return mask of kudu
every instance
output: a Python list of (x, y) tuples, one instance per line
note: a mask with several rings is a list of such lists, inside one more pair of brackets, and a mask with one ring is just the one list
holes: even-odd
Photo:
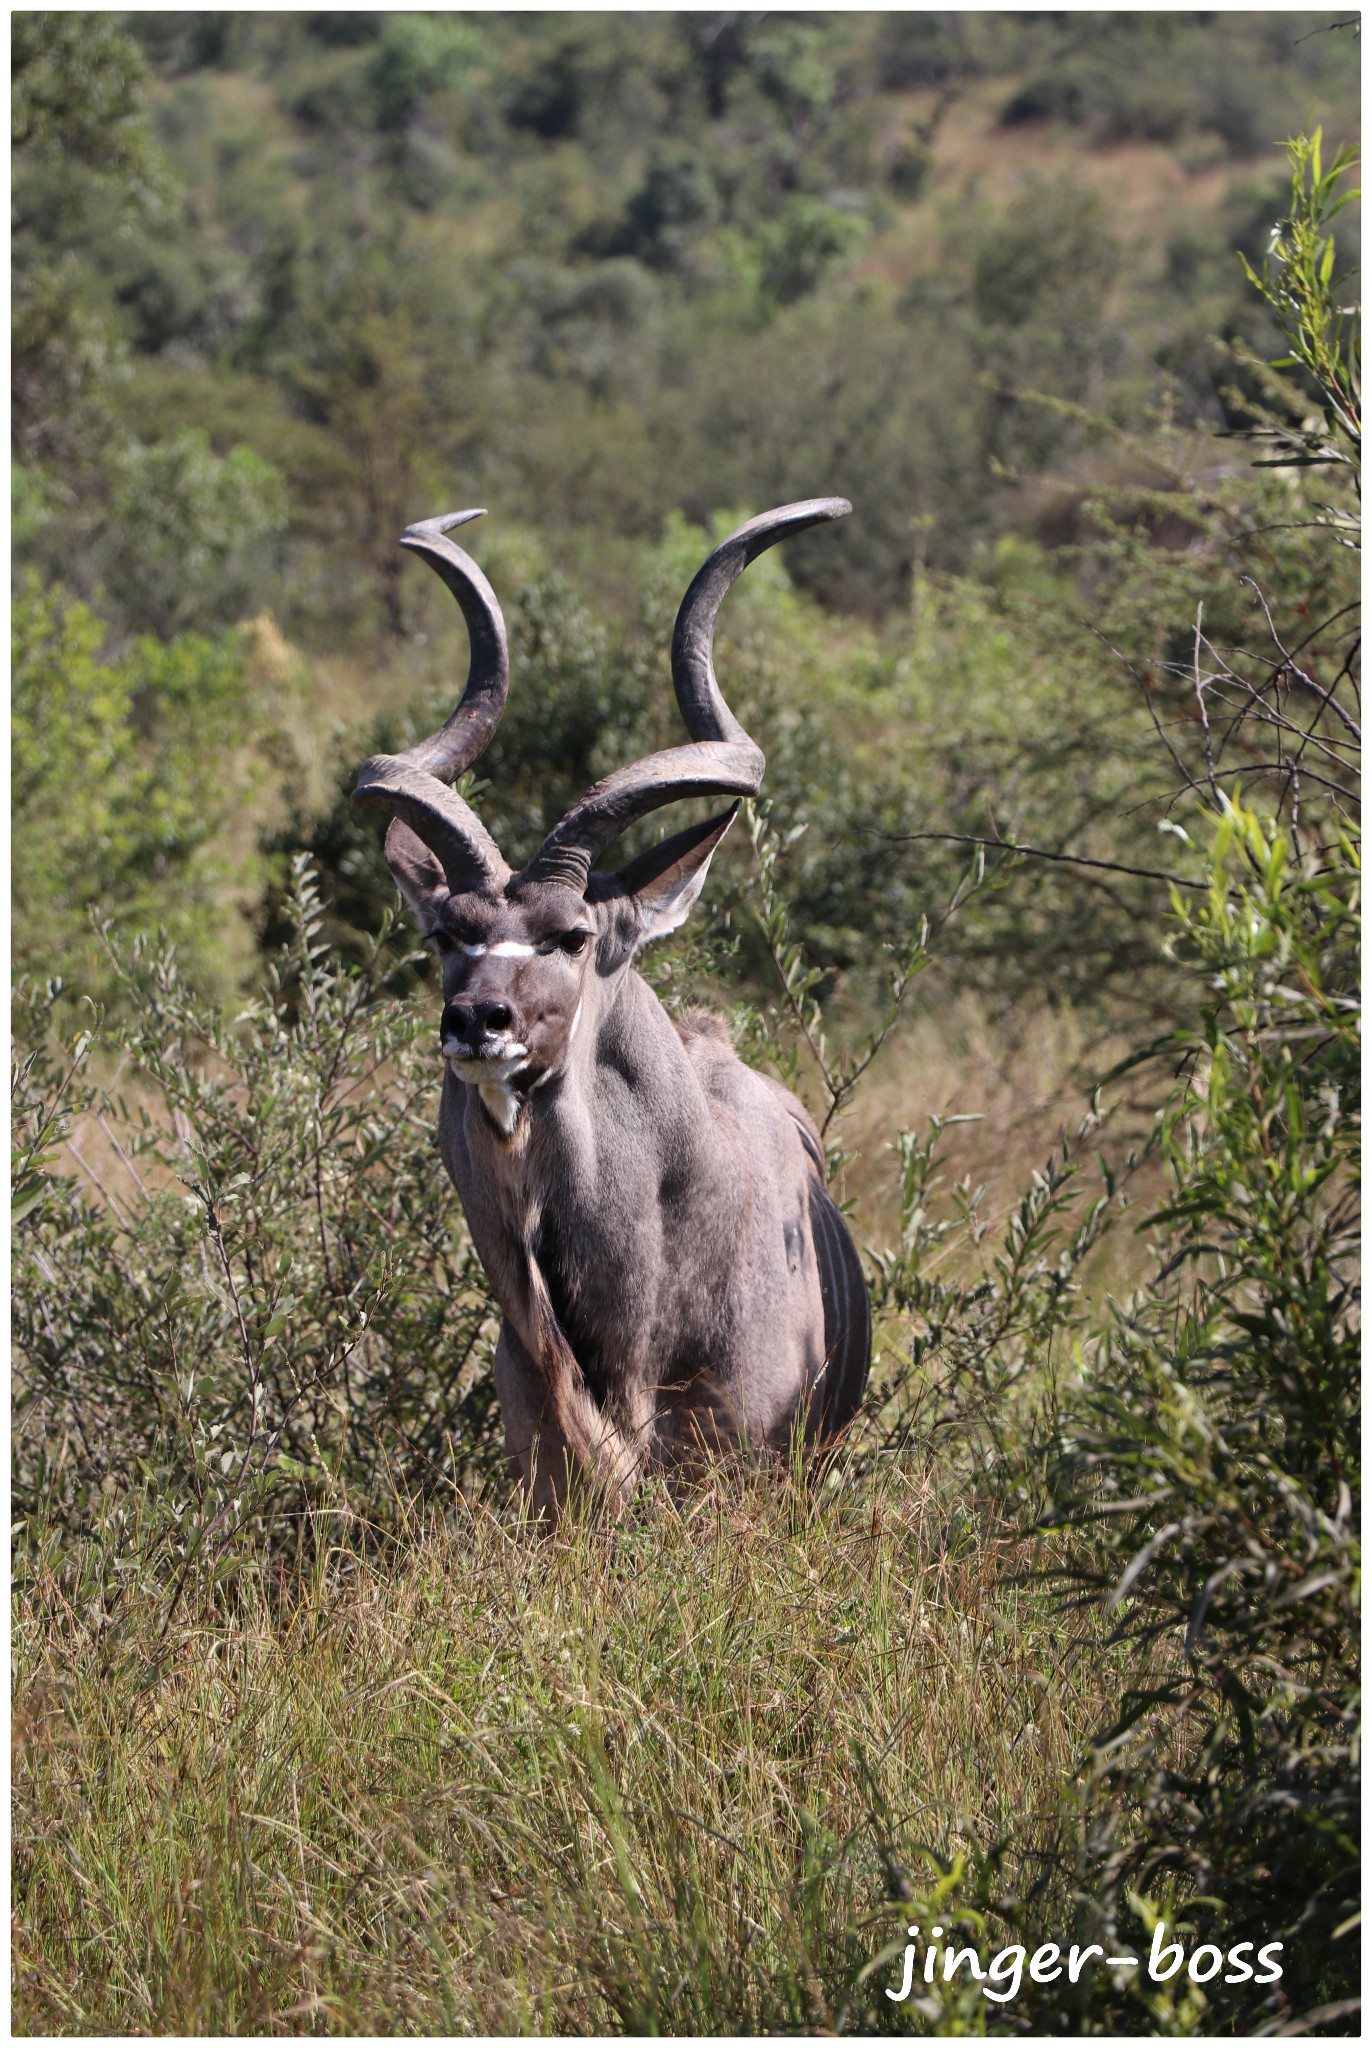
[(687, 590), (672, 634), (671, 675), (691, 741), (609, 773), (566, 813), (525, 868), (514, 873), (453, 783), (492, 740), (506, 700), (510, 674), (502, 611), (482, 571), (445, 533), (480, 514), (473, 510), (411, 526), (400, 543), (429, 562), (458, 600), (470, 634), (471, 667), (462, 699), (442, 730), (403, 753), (367, 760), (353, 795), (360, 804), (392, 812), (385, 855), (399, 889), (442, 959), (440, 1148), (504, 1317), (494, 1369), (508, 1452), (538, 1510), (555, 1515), (573, 1470), (585, 1469), (625, 1495), (645, 1467), (679, 1465), (704, 1443), (783, 1448), (799, 1426), (810, 1441), (828, 1439), (852, 1417), (866, 1384), (871, 1318), (859, 1256), (826, 1187), (823, 1146), (808, 1113), (788, 1090), (739, 1061), (720, 1022), (702, 1013), (675, 1024), (632, 964), (642, 944), (682, 924), (701, 890), (712, 855), (739, 808), (675, 834), (611, 874), (595, 862), (636, 819), (678, 798), (757, 792), (765, 758), (726, 706), (713, 669), (712, 640), (718, 606), (744, 567), (773, 542), (852, 509), (840, 498), (789, 504), (744, 524), (712, 553)]

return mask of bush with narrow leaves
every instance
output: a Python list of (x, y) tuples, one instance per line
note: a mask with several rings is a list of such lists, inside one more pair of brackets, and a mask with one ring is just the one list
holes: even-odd
[(500, 1467), (486, 1357), (495, 1332), (492, 1303), (434, 1141), (438, 1062), (428, 1041), (431, 1020), (389, 998), (377, 973), (381, 942), (361, 969), (341, 969), (321, 941), (322, 905), (306, 863), (296, 862), (291, 888), (293, 935), (261, 996), (230, 1017), (189, 990), (170, 951), (139, 943), (112, 958), (132, 1021), (121, 1028), (118, 1079), (101, 1087), (93, 1076), (109, 1046), (98, 1030), (59, 1052), (40, 1028), (53, 991), (25, 990), (27, 1051), (16, 1064), (17, 1178), (14, 1269), (17, 1411), (14, 1433), (14, 1508), (23, 1532), (62, 1543), (101, 1533), (112, 1587), (129, 1572), (172, 1584), (194, 1567), (225, 1569), (239, 1552), (290, 1551), (301, 1531), (348, 1527), (392, 1527), (407, 1500)]

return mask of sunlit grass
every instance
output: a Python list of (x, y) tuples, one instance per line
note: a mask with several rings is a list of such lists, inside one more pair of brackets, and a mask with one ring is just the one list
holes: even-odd
[(937, 1872), (919, 1843), (946, 1857), (1013, 1836), (1021, 1875), (1059, 1828), (1063, 1793), (1110, 1696), (1106, 1664), (1081, 1652), (1045, 1595), (1013, 1581), (1029, 1555), (1008, 1524), (971, 1514), (915, 1472), (820, 1485), (724, 1472), (685, 1503), (651, 1496), (627, 1526), (571, 1516), (552, 1540), (535, 1538), (508, 1509), (458, 1504), (383, 1564), (336, 1548), (304, 1591), (251, 1578), (228, 1597), (189, 1600), (160, 1641), (165, 1595), (132, 1584), (111, 1615), (93, 1611), (76, 1567), (37, 1575), (17, 1599), (14, 1660), (15, 2027), (25, 2031), (705, 2031), (890, 2025), (886, 1966), (861, 1979)]

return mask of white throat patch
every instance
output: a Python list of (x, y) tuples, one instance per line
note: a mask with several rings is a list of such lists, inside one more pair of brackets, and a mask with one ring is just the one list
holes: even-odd
[(508, 1137), (513, 1134), (519, 1119), (521, 1098), (507, 1080), (477, 1083), (482, 1103), (503, 1134)]
[(500, 1055), (484, 1059), (470, 1057), (455, 1038), (443, 1043), (442, 1052), (447, 1066), (463, 1083), (476, 1088), (487, 1111), (505, 1136), (512, 1135), (518, 1122), (522, 1099), (510, 1084), (513, 1077), (528, 1065), (528, 1047), (516, 1042), (508, 1042)]

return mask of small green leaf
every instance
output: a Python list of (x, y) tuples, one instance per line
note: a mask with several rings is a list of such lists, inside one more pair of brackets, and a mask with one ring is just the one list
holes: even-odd
[(19, 1183), (14, 1190), (11, 1206), (11, 1224), (17, 1223), (36, 1209), (48, 1193), (50, 1183), (45, 1179), (31, 1178)]

